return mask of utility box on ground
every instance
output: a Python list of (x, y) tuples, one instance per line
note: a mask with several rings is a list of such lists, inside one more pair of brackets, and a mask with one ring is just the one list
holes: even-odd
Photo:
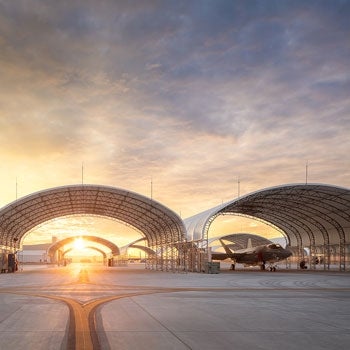
[(205, 265), (205, 273), (212, 274), (216, 274), (220, 273), (220, 262), (207, 262)]

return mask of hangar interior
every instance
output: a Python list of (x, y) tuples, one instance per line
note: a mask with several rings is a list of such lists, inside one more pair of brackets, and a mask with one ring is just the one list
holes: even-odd
[[(203, 271), (203, 266), (210, 261), (208, 233), (210, 226), (219, 215), (241, 215), (260, 220), (278, 229), (286, 237), (289, 249), (293, 250), (293, 260), (305, 260), (306, 250), (310, 253), (310, 268), (315, 268), (317, 263), (322, 265), (326, 271), (335, 266), (342, 271), (350, 269), (350, 189), (322, 184), (293, 184), (278, 186), (260, 190), (238, 198), (183, 220), (171, 210), (150, 198), (128, 191), (107, 186), (89, 185), (74, 185), (59, 187), (38, 192), (22, 198), (0, 209), (0, 245), (3, 253), (15, 253), (20, 250), (23, 238), (30, 230), (40, 224), (58, 217), (77, 215), (93, 215), (111, 218), (131, 226), (138, 231), (146, 242), (146, 247), (137, 247), (147, 252), (146, 268), (165, 271), (192, 271), (196, 272)], [(117, 260), (120, 256), (120, 252), (114, 249), (114, 255)], [(315, 257), (320, 258), (317, 262)]]

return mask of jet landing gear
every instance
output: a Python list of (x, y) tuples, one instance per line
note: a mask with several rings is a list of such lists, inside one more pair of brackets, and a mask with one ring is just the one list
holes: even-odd
[[(271, 272), (275, 272), (277, 268), (277, 266), (272, 264), (273, 263), (271, 263), (268, 268), (269, 271)], [(260, 266), (260, 269), (263, 270), (261, 271), (266, 270), (266, 264), (264, 261)]]
[(277, 266), (272, 264), (270, 264), (269, 269), (270, 272), (275, 272), (277, 268)]

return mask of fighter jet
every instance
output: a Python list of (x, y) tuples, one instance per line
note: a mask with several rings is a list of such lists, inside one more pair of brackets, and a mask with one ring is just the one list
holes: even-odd
[(236, 250), (232, 250), (228, 245), (224, 243), (223, 239), (219, 239), (220, 242), (226, 253), (212, 252), (212, 260), (224, 260), (230, 258), (233, 262), (230, 269), (235, 270), (235, 263), (240, 263), (246, 266), (260, 266), (261, 271), (266, 269), (266, 263), (270, 264), (269, 271), (276, 271), (276, 266), (272, 264), (280, 261), (285, 259), (292, 255), (291, 251), (282, 247), (280, 244), (272, 243), (257, 246), (253, 247), (249, 238), (247, 248), (243, 249)]

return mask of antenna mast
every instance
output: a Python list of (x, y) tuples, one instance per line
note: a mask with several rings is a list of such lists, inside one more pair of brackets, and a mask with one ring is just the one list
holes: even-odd
[(240, 179), (238, 175), (237, 185), (238, 197), (239, 199), (240, 196)]
[(305, 184), (309, 183), (308, 182), (308, 161), (306, 162), (305, 173)]

